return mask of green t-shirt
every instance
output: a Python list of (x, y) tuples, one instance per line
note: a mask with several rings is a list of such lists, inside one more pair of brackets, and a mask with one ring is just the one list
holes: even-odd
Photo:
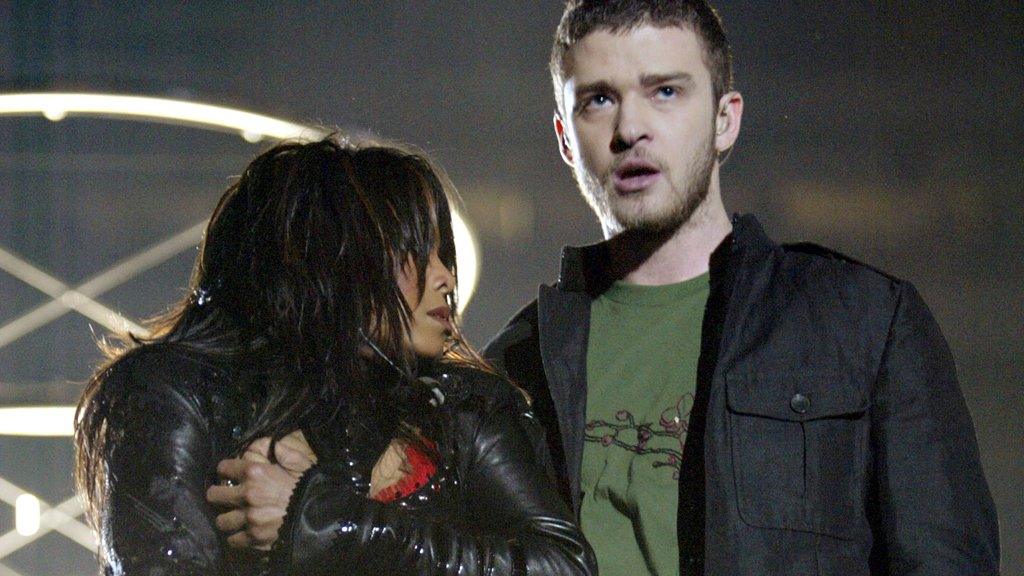
[(587, 362), (587, 394), (585, 443), (582, 470), (583, 499), (581, 514), (582, 530), (594, 547), (602, 576), (634, 575), (645, 572), (661, 576), (678, 574), (677, 505), (682, 448), (694, 395), (703, 315), (709, 292), (708, 274), (684, 282), (662, 286), (640, 286), (618, 282), (592, 303)]

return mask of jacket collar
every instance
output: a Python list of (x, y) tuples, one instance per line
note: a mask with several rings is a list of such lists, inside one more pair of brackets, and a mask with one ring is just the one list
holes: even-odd
[[(557, 288), (566, 292), (585, 292), (593, 296), (602, 293), (610, 282), (604, 272), (609, 250), (608, 240), (593, 244), (577, 247), (568, 245), (562, 250), (561, 268)], [(732, 217), (733, 231), (712, 254), (710, 266), (713, 280), (736, 256), (754, 260), (768, 256), (776, 247), (766, 234), (755, 216), (748, 214), (743, 215), (737, 214)]]

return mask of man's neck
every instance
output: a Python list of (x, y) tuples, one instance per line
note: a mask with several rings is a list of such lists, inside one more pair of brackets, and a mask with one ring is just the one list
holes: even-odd
[(631, 284), (656, 286), (682, 282), (708, 272), (711, 255), (732, 230), (732, 225), (717, 190), (712, 189), (705, 201), (685, 223), (665, 238), (643, 238), (633, 237), (627, 232), (611, 240), (610, 244), (613, 270), (617, 268), (621, 272), (616, 276)]

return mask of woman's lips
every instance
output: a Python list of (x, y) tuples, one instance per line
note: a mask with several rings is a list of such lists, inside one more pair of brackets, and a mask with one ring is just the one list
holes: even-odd
[(619, 194), (630, 194), (642, 191), (652, 185), (660, 175), (660, 170), (652, 163), (640, 160), (628, 160), (614, 170), (613, 177), (613, 186)]
[(452, 327), (450, 319), (451, 315), (450, 307), (445, 306), (441, 306), (427, 312), (427, 315), (434, 318), (445, 327), (448, 331), (452, 331)]

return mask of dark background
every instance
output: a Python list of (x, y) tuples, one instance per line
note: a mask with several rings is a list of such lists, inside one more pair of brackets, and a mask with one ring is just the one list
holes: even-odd
[[(795, 2), (719, 1), (733, 47), (737, 85), (747, 101), (740, 143), (723, 171), (723, 194), (730, 211), (755, 212), (775, 239), (818, 241), (914, 282), (931, 305), (953, 349), (1002, 525), (1004, 574), (1024, 572), (1021, 364), (1024, 225), (1024, 101), (1024, 10), (1019, 2)], [(560, 246), (597, 240), (601, 232), (557, 154), (551, 132), (552, 92), (546, 69), (550, 38), (562, 10), (557, 1), (192, 2), (0, 1), (0, 93), (32, 91), (118, 92), (191, 99), (405, 140), (422, 146), (446, 167), (462, 195), (483, 252), (481, 283), (464, 319), (470, 338), (480, 345), (545, 282), (555, 279)], [(71, 118), (57, 124), (38, 118), (0, 117), (0, 243), (71, 285), (206, 217), (231, 176), (260, 148), (231, 135), (133, 122)], [(70, 402), (98, 359), (89, 321), (72, 313), (0, 350), (0, 403), (25, 399)], [(54, 503), (72, 495), (69, 441), (0, 438), (0, 475)], [(193, 252), (189, 251), (99, 298), (135, 318), (149, 316), (183, 293)], [(88, 574), (93, 562), (85, 550), (53, 533), (0, 561), (0, 574)], [(0, 271), (0, 325), (47, 301), (47, 297)], [(14, 528), (11, 508), (0, 504), (0, 534)]]

